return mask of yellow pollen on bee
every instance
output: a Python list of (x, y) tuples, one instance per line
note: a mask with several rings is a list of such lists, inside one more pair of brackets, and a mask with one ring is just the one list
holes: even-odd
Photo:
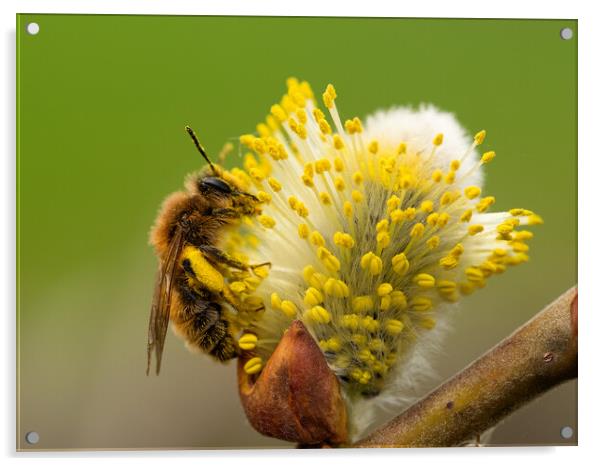
[(488, 151), (483, 154), (481, 158), (481, 163), (485, 164), (491, 162), (494, 158), (496, 154), (494, 151)]
[(420, 273), (413, 278), (414, 283), (416, 283), (419, 287), (424, 288), (431, 288), (435, 286), (435, 279), (432, 275), (425, 273)]
[(274, 219), (268, 215), (262, 214), (257, 217), (260, 224), (266, 228), (270, 229), (274, 227), (276, 223)]
[(246, 286), (243, 282), (239, 281), (235, 281), (229, 284), (229, 286), (230, 290), (236, 294), (238, 294), (242, 293), (246, 290)]
[(377, 295), (381, 297), (388, 295), (393, 291), (393, 286), (389, 283), (381, 283), (377, 288)]
[(353, 190), (351, 195), (352, 199), (355, 203), (359, 203), (363, 200), (364, 196), (363, 195), (360, 191), (356, 190)]
[(388, 319), (385, 323), (385, 328), (387, 332), (391, 335), (397, 335), (401, 333), (404, 327), (404, 325), (400, 320), (392, 319)]
[(432, 176), (432, 180), (437, 183), (441, 181), (443, 177), (443, 172), (439, 169), (437, 169), (433, 171)]
[(382, 259), (378, 256), (372, 252), (368, 252), (361, 257), (360, 264), (361, 268), (368, 271), (372, 275), (377, 275), (381, 273), (383, 265), (382, 263)]
[(308, 287), (305, 293), (304, 300), (304, 304), (309, 307), (312, 307), (319, 304), (323, 303), (323, 296), (321, 292), (317, 289), (313, 287)]
[(436, 236), (433, 236), (428, 240), (426, 242), (427, 245), (430, 250), (434, 250), (435, 249), (439, 246), (440, 242), (440, 237), (435, 235)]
[(334, 234), (333, 239), (335, 244), (342, 247), (349, 249), (353, 248), (355, 242), (352, 236), (348, 234), (338, 231)]
[(295, 317), (297, 314), (297, 308), (295, 304), (292, 301), (288, 300), (283, 300), (280, 308), (285, 315), (291, 318)]
[(432, 308), (432, 302), (429, 298), (421, 296), (417, 296), (410, 300), (410, 309), (420, 312), (424, 312)]
[(373, 154), (375, 154), (378, 152), (379, 144), (378, 146), (378, 141), (374, 140), (370, 142), (368, 146), (368, 151)]
[(475, 186), (470, 186), (466, 188), (465, 187), (464, 193), (467, 198), (472, 200), (479, 196), (481, 194), (481, 190), (479, 187)]
[(257, 345), (257, 340), (258, 342), (257, 336), (254, 334), (248, 333), (244, 333), (238, 340), (238, 344), (241, 349), (246, 350), (250, 350), (254, 349)]
[(432, 142), (434, 146), (440, 146), (443, 142), (444, 136), (442, 133), (437, 133)]
[(477, 224), (469, 226), (468, 231), (468, 233), (472, 236), (473, 236), (483, 231), (484, 230), (484, 226), (479, 224)]
[(328, 278), (324, 284), (324, 290), (327, 294), (336, 298), (345, 298), (349, 296), (350, 292), (348, 287), (346, 283), (340, 280), (332, 278)]
[(254, 357), (250, 359), (244, 364), (243, 368), (246, 373), (250, 375), (260, 372), (263, 366), (263, 362), (261, 358), (259, 357)]
[(402, 275), (406, 273), (409, 268), (409, 261), (404, 253), (399, 253), (392, 258), (392, 263), (393, 269), (397, 274)]
[[(337, 134), (333, 136), (333, 142), (335, 149), (340, 150), (344, 148), (344, 144), (343, 140), (339, 134)], [(340, 171), (342, 171), (342, 167), (341, 170), (337, 170)]]
[(305, 318), (317, 323), (322, 324), (328, 324), (331, 320), (331, 316), (330, 312), (323, 307), (318, 305), (311, 308), (304, 313)]
[(486, 136), (486, 132), (485, 130), (481, 130), (474, 135), (474, 139), (475, 145), (481, 145), (483, 142)]

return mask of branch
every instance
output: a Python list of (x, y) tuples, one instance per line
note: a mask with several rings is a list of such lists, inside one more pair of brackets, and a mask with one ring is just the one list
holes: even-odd
[(364, 439), (357, 442), (353, 447), (422, 447), (455, 446), (478, 435), (527, 402), (567, 380), (577, 377), (577, 290), (572, 287), (510, 336), (416, 404)]

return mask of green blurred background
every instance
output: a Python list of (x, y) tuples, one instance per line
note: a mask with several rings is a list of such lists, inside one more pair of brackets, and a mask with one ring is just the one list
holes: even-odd
[[(161, 377), (145, 377), (147, 324), (156, 264), (147, 236), (160, 203), (167, 194), (181, 187), (184, 175), (202, 165), (182, 126), (192, 124), (211, 154), (255, 126), (284, 91), (284, 80), (292, 75), (309, 81), (318, 92), (330, 81), (336, 85), (342, 117), (363, 116), (381, 107), (429, 101), (454, 113), (471, 133), (486, 127), (488, 134), (483, 150), (495, 149), (499, 157), (487, 169), (485, 193), (497, 196), (496, 208), (527, 207), (542, 215), (546, 224), (537, 228), (530, 262), (490, 281), (486, 289), (462, 301), (444, 352), (435, 364), (440, 376), (433, 385), (456, 372), (521, 324), (576, 281), (577, 40), (560, 40), (561, 27), (578, 28), (574, 20), (476, 20), (40, 15), (18, 15), (17, 28), (18, 60), (18, 416), (18, 446), (24, 449), (117, 448), (285, 447), (286, 443), (260, 436), (249, 426), (238, 403), (234, 365), (223, 366), (185, 350), (181, 341), (169, 332)], [(490, 442), (509, 445), (574, 443), (577, 439), (563, 440), (558, 433), (565, 424), (576, 428), (576, 383), (567, 383), (511, 416), (495, 430)], [(22, 440), (28, 430), (40, 433), (40, 442), (32, 448)], [(28, 36), (25, 25), (35, 20), (40, 25), (39, 35)]]

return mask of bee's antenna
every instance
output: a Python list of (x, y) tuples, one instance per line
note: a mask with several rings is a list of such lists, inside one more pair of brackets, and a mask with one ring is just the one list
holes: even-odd
[(196, 147), (200, 153), (207, 162), (216, 176), (219, 176), (217, 171), (215, 167), (211, 161), (208, 157), (204, 149), (200, 143), (195, 133), (194, 132), (189, 126), (185, 126), (185, 128), (187, 132), (192, 139)]

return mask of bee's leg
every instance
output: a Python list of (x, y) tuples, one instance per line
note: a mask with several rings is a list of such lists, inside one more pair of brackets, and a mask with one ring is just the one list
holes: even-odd
[(265, 262), (257, 264), (249, 265), (235, 259), (226, 253), (215, 247), (210, 245), (202, 245), (197, 247), (210, 259), (215, 262), (220, 263), (239, 270), (246, 271), (248, 270), (255, 271), (253, 270), (262, 266), (267, 266), (271, 267), (271, 262)]

